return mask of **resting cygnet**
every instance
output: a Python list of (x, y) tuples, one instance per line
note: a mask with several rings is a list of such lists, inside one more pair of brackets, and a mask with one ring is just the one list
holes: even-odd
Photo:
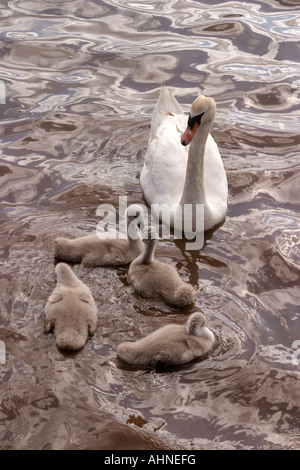
[(139, 223), (143, 224), (143, 210), (141, 206), (134, 204), (127, 208), (126, 214), (127, 220), (127, 239), (99, 238), (97, 234), (88, 235), (74, 239), (69, 239), (61, 237), (56, 238), (54, 244), (54, 252), (56, 257), (67, 262), (80, 263), (86, 267), (109, 266), (118, 266), (130, 264), (143, 250), (143, 244), (138, 227)]
[(200, 312), (194, 312), (188, 319), (186, 325), (168, 324), (156, 330), (145, 337), (135, 342), (125, 342), (119, 345), (117, 352), (119, 358), (128, 364), (136, 366), (148, 366), (155, 367), (158, 363), (165, 366), (185, 364), (208, 353), (215, 343), (215, 339), (214, 335), (206, 325), (206, 317)]
[(160, 298), (168, 305), (179, 308), (183, 308), (193, 304), (195, 297), (195, 292), (192, 286), (183, 281), (174, 267), (168, 264), (155, 260), (154, 255), (157, 233), (153, 227), (148, 227), (148, 238), (143, 240), (145, 244), (144, 252), (136, 258), (130, 265), (128, 274), (129, 280), (137, 293), (146, 298)]
[(48, 333), (54, 329), (55, 336), (58, 347), (64, 350), (74, 351), (82, 348), (85, 344), (89, 336), (93, 335), (96, 329), (97, 323), (97, 309), (91, 293), (88, 287), (78, 279), (67, 264), (63, 263), (58, 263), (55, 269), (57, 280), (57, 285), (50, 296), (45, 307), (44, 332)]

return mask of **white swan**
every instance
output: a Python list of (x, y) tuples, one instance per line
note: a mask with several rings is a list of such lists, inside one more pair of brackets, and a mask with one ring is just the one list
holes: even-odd
[[(227, 210), (228, 185), (223, 163), (217, 145), (210, 133), (212, 123), (215, 116), (216, 106), (213, 99), (205, 96), (200, 96), (193, 102), (187, 124), (187, 118), (183, 113), (179, 104), (169, 89), (162, 86), (158, 100), (153, 112), (150, 136), (143, 166), (140, 177), (140, 182), (144, 197), (148, 204), (167, 205), (171, 213), (170, 227), (180, 227), (182, 220), (182, 212), (185, 204), (192, 204), (193, 218), (193, 232), (196, 228), (195, 220), (197, 204), (204, 205), (204, 230), (209, 230), (224, 220)], [(162, 219), (165, 208), (159, 213), (157, 207), (152, 207), (154, 215)], [(168, 218), (167, 213), (164, 222)]]
[(77, 278), (70, 267), (64, 263), (58, 263), (55, 269), (57, 280), (57, 284), (49, 298), (45, 307), (44, 328), (45, 334), (53, 330), (55, 335), (57, 346), (64, 350), (74, 351), (83, 347), (87, 340), (89, 335), (93, 335), (97, 326), (97, 308), (89, 288)]
[(130, 265), (128, 273), (129, 280), (132, 284), (136, 292), (145, 298), (159, 298), (164, 301), (167, 305), (178, 308), (182, 308), (187, 307), (193, 303), (195, 299), (195, 292), (192, 286), (182, 280), (174, 266), (164, 263), (154, 259), (154, 254), (157, 235), (156, 231), (154, 227), (148, 227), (148, 238), (144, 239), (145, 247), (143, 253), (136, 258)]
[(127, 239), (116, 239), (108, 238), (102, 239), (96, 234), (89, 235), (73, 239), (69, 239), (61, 237), (57, 237), (54, 242), (54, 253), (57, 258), (68, 262), (79, 263), (86, 267), (109, 266), (118, 266), (130, 264), (143, 250), (144, 246), (140, 234), (138, 225), (143, 223), (144, 214), (143, 209), (139, 204), (132, 204), (126, 209), (127, 225)]
[(188, 363), (195, 359), (205, 355), (209, 352), (215, 343), (215, 339), (214, 335), (206, 325), (206, 317), (200, 312), (194, 312), (188, 319), (186, 325), (168, 324), (156, 330), (145, 337), (135, 342), (125, 342), (119, 345), (117, 351), (118, 357), (128, 364), (138, 366), (149, 366), (156, 367), (158, 364), (167, 366), (170, 365), (180, 365)]

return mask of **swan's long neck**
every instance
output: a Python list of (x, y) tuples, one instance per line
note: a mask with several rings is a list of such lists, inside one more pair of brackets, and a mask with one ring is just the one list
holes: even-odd
[(145, 248), (143, 252), (136, 260), (138, 264), (150, 264), (152, 260), (153, 262), (154, 257), (155, 245), (155, 240), (153, 239), (149, 241), (149, 242), (146, 246), (145, 244)]
[(130, 248), (134, 251), (141, 251), (143, 248), (143, 242), (141, 237), (139, 228), (136, 226), (132, 227), (131, 225), (130, 229), (128, 224), (127, 233), (127, 237), (129, 242)]
[(206, 198), (204, 184), (204, 158), (205, 146), (209, 133), (211, 129), (212, 121), (208, 121), (201, 124), (197, 130), (189, 148), (186, 175), (183, 193), (181, 198), (180, 205), (197, 203), (206, 205)]

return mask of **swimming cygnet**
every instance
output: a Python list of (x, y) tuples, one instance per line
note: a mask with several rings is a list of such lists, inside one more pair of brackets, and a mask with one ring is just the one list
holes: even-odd
[(148, 238), (143, 240), (145, 244), (144, 252), (136, 258), (130, 265), (128, 274), (129, 280), (132, 284), (136, 292), (145, 298), (160, 298), (168, 305), (179, 308), (183, 308), (193, 304), (195, 297), (195, 292), (192, 286), (182, 280), (174, 267), (168, 264), (158, 261), (154, 259), (154, 254), (157, 235), (156, 230), (152, 227), (148, 227)]
[(205, 325), (207, 324), (206, 317), (200, 312), (196, 312), (190, 315), (185, 325), (169, 324), (162, 327), (149, 334), (149, 335), (135, 342), (125, 342), (119, 345), (117, 351), (118, 357), (128, 364), (136, 366), (149, 366), (154, 367), (159, 364), (165, 366), (186, 364), (197, 358), (206, 355), (211, 349), (216, 341), (213, 332)]
[(88, 287), (78, 279), (67, 264), (63, 263), (58, 263), (55, 269), (57, 280), (57, 284), (49, 298), (45, 307), (44, 332), (48, 333), (54, 329), (54, 333), (58, 347), (64, 350), (74, 351), (82, 348), (85, 344), (89, 336), (93, 335), (96, 329), (97, 323), (97, 309), (91, 293)]
[(54, 253), (57, 258), (67, 262), (80, 263), (86, 267), (109, 266), (117, 266), (130, 264), (143, 250), (143, 244), (138, 225), (143, 223), (143, 208), (137, 204), (133, 204), (128, 207), (126, 212), (127, 222), (127, 239), (99, 238), (97, 234), (88, 235), (74, 239), (69, 239), (61, 237), (56, 238), (54, 242)]

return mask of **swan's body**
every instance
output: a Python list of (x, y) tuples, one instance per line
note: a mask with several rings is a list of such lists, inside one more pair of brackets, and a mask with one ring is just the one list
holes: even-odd
[(54, 329), (55, 336), (58, 347), (64, 350), (74, 351), (83, 347), (89, 336), (93, 335), (96, 329), (97, 323), (97, 309), (91, 293), (88, 287), (78, 279), (67, 264), (63, 263), (58, 263), (55, 269), (57, 277), (57, 285), (50, 296), (45, 307), (44, 329), (47, 334)]
[[(143, 210), (141, 206), (134, 204), (127, 208), (127, 239), (100, 238), (97, 234), (88, 235), (74, 239), (69, 239), (61, 237), (56, 238), (54, 244), (54, 251), (57, 258), (67, 262), (80, 263), (86, 267), (109, 266), (117, 266), (130, 264), (143, 250), (143, 244), (138, 227), (138, 222), (142, 222), (143, 216)], [(132, 237), (129, 233), (130, 228), (132, 231)]]
[(162, 327), (143, 338), (135, 342), (125, 342), (119, 345), (117, 352), (119, 358), (130, 365), (141, 366), (155, 366), (159, 364), (167, 366), (170, 365), (182, 365), (207, 354), (211, 349), (215, 342), (215, 338), (212, 332), (206, 325), (206, 318), (201, 312), (195, 312), (188, 319), (186, 325), (169, 324)]
[(129, 268), (128, 274), (129, 280), (132, 284), (136, 292), (145, 298), (160, 298), (168, 305), (173, 307), (182, 308), (189, 306), (194, 302), (195, 296), (195, 292), (192, 286), (183, 281), (180, 277), (176, 269), (171, 265), (155, 260), (154, 255), (156, 239), (152, 237), (157, 237), (156, 233), (154, 228), (150, 227), (148, 231), (148, 238), (144, 240), (145, 246), (144, 252), (132, 262)]
[[(225, 217), (227, 210), (227, 201), (228, 191), (226, 174), (218, 148), (210, 133), (211, 126), (215, 115), (215, 103), (213, 99), (201, 96), (196, 99), (192, 105), (189, 122), (199, 124), (192, 135), (192, 129), (187, 128), (187, 117), (169, 89), (163, 86), (153, 113), (148, 147), (140, 177), (140, 183), (145, 199), (148, 204), (166, 205), (171, 212), (170, 227), (180, 228), (184, 206), (188, 204), (193, 204), (193, 217), (196, 217), (196, 204), (204, 204), (204, 230), (209, 230), (222, 221)], [(165, 208), (158, 213), (158, 208), (152, 206), (153, 214), (163, 220)], [(182, 135), (190, 134), (190, 139), (186, 140), (182, 139)], [(200, 115), (200, 123), (196, 121)], [(164, 222), (168, 219), (167, 213)], [(196, 227), (193, 222), (193, 231)], [(186, 146), (190, 141), (190, 146)]]

